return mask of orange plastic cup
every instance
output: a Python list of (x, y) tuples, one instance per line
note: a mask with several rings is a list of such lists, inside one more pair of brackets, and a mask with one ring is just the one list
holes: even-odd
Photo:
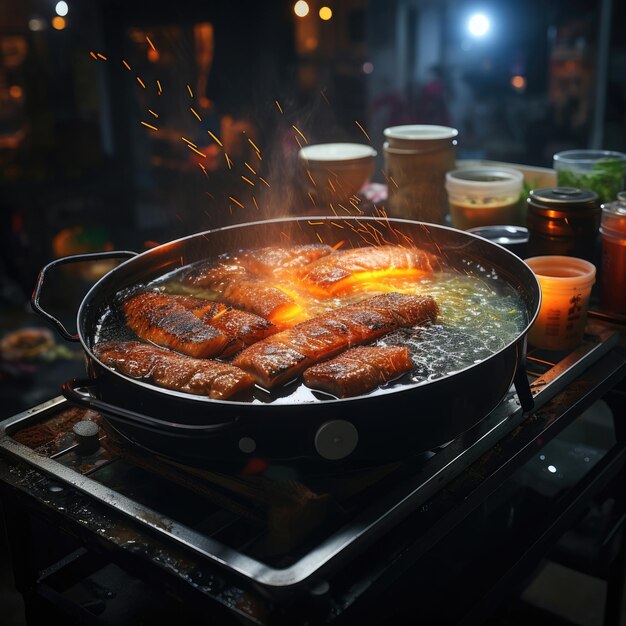
[(575, 348), (583, 339), (591, 290), (596, 278), (596, 269), (594, 265), (582, 259), (574, 257), (552, 255), (527, 258), (526, 263), (536, 275), (542, 291), (542, 302), (538, 317), (531, 327), (528, 336), (529, 342), (536, 347), (551, 350), (563, 350)]

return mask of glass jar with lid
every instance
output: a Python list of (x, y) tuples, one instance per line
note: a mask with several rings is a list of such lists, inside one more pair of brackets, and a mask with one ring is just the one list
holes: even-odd
[(598, 195), (593, 191), (567, 187), (530, 190), (527, 202), (527, 226), (529, 231), (528, 256), (555, 255), (576, 256), (594, 263), (596, 244), (598, 239), (601, 211)]
[(446, 172), (454, 169), (456, 161), (456, 147), (458, 130), (450, 127), (434, 125), (404, 125), (384, 129), (385, 142), (383, 146), (385, 165), (385, 174), (388, 184), (388, 211), (390, 216), (414, 219), (439, 224), (445, 224), (447, 213), (447, 200), (444, 186)]
[(602, 205), (602, 213), (600, 230), (602, 246), (601, 281), (601, 290), (600, 303), (603, 310), (626, 315), (626, 192), (619, 192), (616, 201)]

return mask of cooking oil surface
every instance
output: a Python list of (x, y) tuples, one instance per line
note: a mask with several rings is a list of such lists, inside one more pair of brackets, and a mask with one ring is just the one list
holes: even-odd
[[(305, 303), (307, 314), (311, 317), (322, 314), (330, 309), (387, 292), (398, 292), (433, 296), (439, 307), (438, 323), (395, 331), (375, 341), (372, 345), (399, 345), (408, 347), (415, 366), (412, 372), (372, 392), (376, 394), (388, 389), (438, 379), (476, 364), (488, 358), (515, 340), (528, 324), (527, 310), (519, 294), (504, 280), (480, 267), (468, 268), (462, 272), (455, 270), (439, 271), (416, 280), (396, 278), (358, 285), (351, 293), (328, 299), (317, 299), (307, 294)], [(312, 390), (299, 381), (294, 381), (279, 389), (269, 392), (258, 387), (245, 398), (237, 399), (254, 403), (292, 404), (334, 399), (330, 395)], [(96, 341), (137, 339), (124, 323), (122, 312), (114, 307), (101, 316)], [(219, 301), (219, 294), (187, 285), (180, 279), (186, 272), (178, 271), (145, 286), (171, 293), (191, 295)], [(288, 285), (291, 291), (295, 285)]]

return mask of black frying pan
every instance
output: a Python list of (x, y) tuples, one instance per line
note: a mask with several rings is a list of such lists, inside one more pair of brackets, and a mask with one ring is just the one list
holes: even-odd
[[(222, 401), (160, 388), (125, 376), (100, 363), (92, 351), (98, 318), (120, 290), (150, 281), (183, 266), (225, 252), (286, 242), (318, 242), (318, 235), (330, 245), (342, 240), (357, 246), (364, 245), (359, 234), (344, 226), (373, 221), (367, 217), (279, 219), (232, 226), (189, 236), (140, 253), (117, 252), (67, 257), (50, 263), (41, 271), (32, 301), (33, 309), (47, 319), (68, 339), (81, 342), (87, 357), (88, 379), (69, 381), (61, 389), (68, 400), (100, 411), (116, 430), (145, 448), (188, 462), (205, 465), (218, 460), (244, 462), (253, 454), (270, 459), (306, 459), (327, 462), (381, 462), (428, 450), (455, 439), (495, 409), (513, 382), (525, 411), (533, 406), (523, 363), (527, 330), (539, 311), (541, 292), (534, 274), (522, 260), (502, 247), (469, 233), (445, 227), (406, 220), (389, 219), (389, 224), (414, 241), (417, 246), (441, 256), (451, 268), (481, 267), (493, 271), (517, 291), (526, 309), (528, 324), (513, 341), (489, 358), (457, 372), (432, 381), (398, 386), (371, 395), (301, 404), (264, 404), (239, 401)], [(39, 300), (46, 273), (54, 266), (95, 257), (130, 257), (98, 281), (85, 296), (77, 313), (77, 334), (70, 334), (58, 320), (40, 307)], [(382, 227), (379, 219), (375, 225), (381, 231)]]

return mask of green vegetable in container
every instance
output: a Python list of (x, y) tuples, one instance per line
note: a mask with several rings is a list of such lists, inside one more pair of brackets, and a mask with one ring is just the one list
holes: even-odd
[(598, 194), (601, 202), (608, 202), (613, 201), (616, 197), (618, 192), (623, 189), (624, 178), (626, 175), (626, 162), (621, 160), (613, 159), (603, 159), (594, 164), (589, 172), (585, 173), (562, 169), (557, 171), (557, 180), (559, 186), (573, 187), (591, 190)]

